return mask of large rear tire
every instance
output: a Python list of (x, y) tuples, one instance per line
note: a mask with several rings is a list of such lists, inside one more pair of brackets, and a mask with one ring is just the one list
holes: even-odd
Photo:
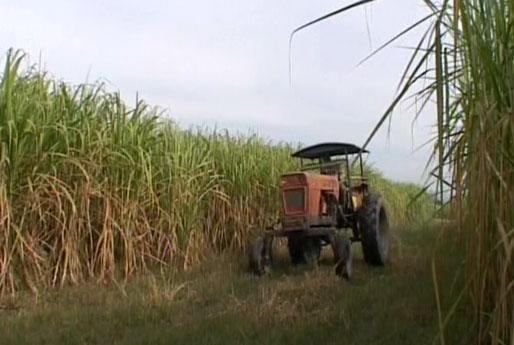
[(389, 258), (390, 234), (389, 222), (385, 206), (382, 198), (375, 194), (368, 194), (365, 199), (363, 207), (358, 212), (359, 230), (362, 242), (362, 246), (365, 260), (368, 264), (376, 266), (382, 266), (386, 264)]

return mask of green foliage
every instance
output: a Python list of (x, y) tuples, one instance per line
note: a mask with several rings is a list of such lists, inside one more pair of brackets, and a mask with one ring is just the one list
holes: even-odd
[[(434, 291), (430, 268), (433, 251), (438, 250), (437, 262), (443, 310), (449, 309), (453, 297), (458, 291), (449, 292), (456, 276), (463, 277), (456, 273), (460, 259), (458, 253), (464, 249), (448, 236), (442, 236), (448, 241), (436, 241), (444, 233), (439, 226), (434, 228), (396, 229), (398, 243), (392, 247), (392, 264), (384, 268), (369, 267), (364, 261), (359, 249), (360, 245), (355, 244), (354, 276), (350, 283), (335, 277), (330, 250), (324, 251), (319, 269), (312, 270), (304, 266), (295, 267), (290, 264), (286, 248), (279, 246), (273, 271), (270, 276), (258, 279), (246, 274), (247, 262), (241, 255), (227, 253), (211, 259), (186, 272), (175, 272), (171, 274), (143, 275), (115, 285), (86, 284), (57, 291), (45, 291), (37, 297), (24, 294), (0, 302), (3, 311), (0, 315), (0, 331), (3, 343), (11, 345), (62, 344), (256, 344), (413, 344), (432, 345), (437, 332), (437, 307), (433, 301)], [(448, 341), (452, 344), (469, 344), (473, 330), (466, 326), (467, 316), (464, 310), (459, 310), (459, 320), (452, 320)]]
[[(414, 83), (404, 85), (408, 89), (426, 76), (433, 76), (432, 82), (424, 85), (417, 95), (427, 102), (435, 96), (437, 103), (437, 134), (433, 156), (436, 163), (433, 173), (438, 182), (439, 202), (443, 204), (445, 194), (450, 197), (449, 209), (458, 223), (462, 237), (466, 240), (467, 252), (468, 278), (466, 286), (474, 310), (477, 333), (477, 344), (506, 344), (514, 341), (514, 269), (514, 211), (514, 158), (514, 2), (510, 0), (459, 0), (445, 1), (441, 4), (426, 0), (434, 15), (434, 23), (425, 39), (419, 44), (430, 47), (425, 52), (418, 48), (413, 57), (418, 67), (435, 61), (435, 69), (409, 69), (405, 72)], [(444, 334), (452, 331), (446, 329), (441, 338), (444, 344)]]
[(394, 225), (408, 225), (412, 226), (425, 224), (430, 221), (435, 213), (435, 204), (428, 193), (425, 193), (418, 185), (410, 183), (392, 181), (383, 177), (382, 173), (374, 169), (366, 168), (365, 174), (369, 179), (369, 183), (372, 189), (384, 196), (390, 219)]
[[(58, 286), (68, 283), (79, 283), (92, 278), (103, 280), (114, 279), (119, 272), (125, 277), (157, 265), (171, 265), (184, 268), (201, 261), (207, 253), (244, 248), (251, 232), (260, 231), (278, 217), (280, 209), (278, 188), (281, 174), (295, 169), (297, 163), (290, 158), (291, 146), (282, 144), (273, 144), (255, 136), (232, 136), (225, 132), (202, 130), (182, 130), (155, 109), (138, 100), (133, 108), (126, 105), (118, 93), (108, 93), (101, 84), (72, 86), (53, 80), (35, 68), (23, 68), (23, 54), (10, 51), (0, 85), (0, 289), (4, 292), (13, 292), (25, 287), (35, 290), (42, 286)], [(394, 219), (403, 219), (411, 189), (387, 182), (376, 173), (374, 181), (390, 201)]]
[[(370, 142), (401, 101), (412, 95), (421, 103), (420, 111), (435, 99), (437, 109), (436, 134), (433, 140), (434, 148), (431, 160), (435, 166), (432, 173), (437, 183), (438, 202), (445, 214), (450, 214), (459, 223), (458, 227), (467, 244), (468, 281), (463, 288), (468, 291), (477, 326), (476, 340), (480, 344), (510, 344), (514, 339), (514, 220), (514, 115), (514, 0), (422, 0), (431, 14), (412, 25), (378, 48), (365, 61), (415, 28), (430, 22), (403, 73), (396, 97), (383, 114), (363, 146)], [(375, 0), (357, 1), (299, 27), (293, 34), (326, 19)], [(441, 343), (445, 344), (445, 333), (452, 332), (441, 323)], [(449, 198), (449, 205), (444, 205)]]

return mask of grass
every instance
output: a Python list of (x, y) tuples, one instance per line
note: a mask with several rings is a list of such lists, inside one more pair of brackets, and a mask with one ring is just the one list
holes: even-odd
[[(52, 79), (35, 67), (25, 67), (22, 53), (10, 51), (0, 83), (0, 307), (0, 341), (12, 344), (55, 344), (262, 343), (338, 343), (345, 338), (350, 343), (397, 343), (402, 340), (430, 343), (437, 329), (437, 310), (433, 298), (430, 258), (435, 242), (435, 232), (419, 229), (430, 216), (432, 201), (424, 194), (413, 203), (410, 199), (421, 192), (419, 186), (389, 181), (373, 168), (366, 167), (372, 189), (383, 194), (393, 224), (396, 228), (410, 226), (396, 236), (396, 261), (386, 270), (370, 269), (358, 255), (355, 278), (350, 284), (336, 278), (329, 257), (314, 271), (290, 267), (283, 248), (275, 270), (271, 276), (258, 280), (246, 273), (245, 247), (251, 236), (277, 217), (280, 211), (278, 187), (281, 174), (298, 166), (290, 157), (293, 147), (283, 144), (273, 144), (255, 136), (233, 136), (225, 132), (181, 129), (161, 117), (160, 111), (138, 100), (133, 108), (125, 104), (118, 93), (108, 93), (101, 84), (71, 86)], [(444, 272), (446, 264), (441, 269), (446, 284), (452, 276)]]
[[(250, 237), (277, 219), (280, 211), (279, 182), (282, 173), (296, 169), (297, 163), (289, 157), (293, 149), (291, 145), (270, 142), (253, 135), (233, 136), (226, 132), (203, 130), (183, 130), (164, 118), (160, 110), (138, 99), (132, 108), (124, 102), (119, 94), (109, 92), (100, 84), (72, 86), (49, 77), (36, 66), (28, 66), (23, 53), (10, 50), (6, 57), (5, 69), (0, 79), (0, 294), (15, 294), (28, 289), (38, 294), (41, 290), (72, 284), (77, 285), (91, 280), (106, 281), (124, 279), (146, 271), (155, 266), (189, 269), (205, 259), (206, 253), (244, 250)], [(371, 168), (372, 187), (384, 194), (393, 221), (399, 223), (408, 217), (409, 196), (419, 193), (418, 186), (389, 182)], [(416, 212), (424, 208), (425, 200), (418, 202)]]
[[(449, 202), (444, 209), (456, 221), (457, 229), (451, 236), (436, 229), (398, 232), (394, 265), (384, 270), (371, 269), (357, 261), (355, 280), (349, 284), (335, 278), (328, 263), (315, 272), (288, 268), (283, 259), (270, 277), (258, 281), (247, 276), (240, 256), (250, 235), (278, 216), (278, 179), (283, 172), (295, 168), (289, 145), (275, 145), (254, 136), (234, 136), (219, 132), (182, 130), (160, 117), (163, 113), (139, 100), (130, 108), (117, 93), (109, 93), (100, 84), (71, 86), (50, 78), (36, 67), (25, 67), (22, 53), (9, 51), (0, 83), (0, 294), (4, 311), (0, 318), (5, 343), (91, 344), (120, 343), (327, 343), (383, 344), (416, 343), (510, 344), (514, 338), (514, 212), (514, 142), (514, 3), (510, 0), (447, 0), (439, 2), (425, 1), (433, 14), (413, 26), (433, 20), (414, 53), (400, 83), (398, 94), (364, 145), (368, 144), (401, 100), (412, 94), (423, 105), (435, 100), (437, 107), (437, 133), (433, 158), (440, 205), (449, 193)], [(389, 182), (370, 169), (373, 187), (384, 194), (396, 228), (429, 215), (430, 200), (415, 186)], [(364, 0), (304, 25), (301, 29), (372, 0)], [(414, 195), (422, 195), (416, 204), (410, 201)]]
[[(99, 286), (93, 283), (56, 291), (48, 291), (36, 297), (32, 295), (4, 299), (0, 321), (0, 333), (5, 344), (159, 344), (182, 343), (211, 344), (310, 344), (314, 343), (333, 344), (432, 344), (438, 329), (437, 307), (435, 301), (431, 266), (433, 252), (437, 249), (436, 264), (444, 313), (450, 306), (461, 274), (456, 274), (461, 266), (455, 252), (461, 249), (444, 227), (439, 227), (396, 230), (392, 265), (384, 269), (368, 267), (359, 252), (356, 256), (354, 279), (348, 283), (333, 275), (329, 252), (325, 252), (318, 270), (290, 266), (284, 247), (279, 248), (278, 260), (271, 275), (261, 279), (246, 274), (246, 258), (227, 253), (216, 257), (187, 272), (167, 271), (163, 274), (140, 276), (114, 286)], [(447, 335), (452, 342), (466, 344), (470, 336), (465, 310), (458, 309), (459, 318), (452, 321), (452, 332)]]
[[(412, 94), (423, 105), (435, 100), (437, 107), (437, 134), (434, 140), (434, 171), (441, 205), (449, 193), (448, 211), (457, 223), (457, 243), (443, 236), (443, 248), (433, 253), (437, 231), (404, 231), (396, 244), (397, 258), (392, 267), (381, 272), (357, 263), (357, 276), (351, 285), (331, 276), (329, 264), (312, 273), (280, 266), (271, 277), (257, 282), (243, 274), (243, 267), (227, 249), (244, 250), (246, 239), (276, 215), (278, 176), (295, 165), (288, 158), (291, 146), (275, 146), (254, 137), (234, 137), (217, 133), (184, 131), (157, 119), (160, 113), (140, 102), (130, 109), (117, 94), (107, 93), (100, 85), (74, 87), (54, 81), (36, 69), (21, 70), (22, 56), (10, 52), (0, 84), (0, 286), (3, 296), (12, 295), (1, 321), (7, 343), (99, 343), (160, 343), (179, 342), (232, 343), (390, 343), (449, 343), (510, 344), (514, 338), (514, 212), (514, 138), (514, 2), (510, 0), (447, 0), (439, 2), (425, 1), (433, 14), (412, 27), (433, 20), (414, 53), (400, 83), (398, 94), (371, 134), (366, 145), (400, 102)], [(391, 183), (375, 175), (374, 186), (384, 193), (397, 226), (425, 211), (423, 203), (409, 209), (409, 196), (419, 194), (419, 188)], [(165, 280), (148, 278), (156, 265), (165, 272), (171, 267), (191, 268)], [(301, 27), (306, 27), (369, 1), (359, 1)], [(110, 281), (118, 288), (99, 289), (90, 281)], [(83, 284), (54, 294), (45, 288)], [(24, 299), (15, 293), (29, 288), (34, 295)], [(224, 253), (209, 263), (211, 252)], [(37, 296), (37, 303), (23, 304)], [(456, 267), (467, 268), (456, 274)]]
[[(476, 329), (476, 342), (480, 344), (506, 344), (514, 342), (514, 214), (512, 210), (514, 203), (514, 116), (514, 2), (507, 0), (452, 0), (440, 4), (430, 1), (425, 1), (434, 12), (434, 22), (428, 39), (420, 42), (430, 48), (425, 52), (417, 50), (413, 57), (421, 64), (430, 64), (432, 57), (436, 68), (412, 70), (406, 72), (411, 80), (422, 80), (426, 82), (416, 96), (429, 102), (435, 95), (437, 106), (437, 134), (434, 153), (435, 167), (433, 174), (437, 179), (440, 203), (444, 202), (445, 194), (449, 195), (449, 205), (453, 211), (454, 218), (459, 222), (459, 230), (466, 244), (467, 278), (463, 286), (474, 309)], [(416, 83), (406, 82), (405, 89), (415, 87)]]
[[(370, 57), (413, 29), (431, 20), (401, 78), (397, 95), (366, 141), (365, 147), (403, 99), (414, 98), (419, 107), (418, 116), (428, 103), (436, 103), (436, 134), (433, 140), (434, 150), (431, 160), (440, 204), (447, 203), (453, 217), (459, 224), (459, 231), (466, 245), (467, 278), (461, 287), (466, 296), (465, 300), (473, 305), (476, 331), (474, 342), (481, 344), (512, 344), (514, 337), (514, 211), (514, 99), (514, 2), (510, 0), (446, 0), (442, 1), (422, 0), (431, 12), (429, 16), (415, 23), (372, 53)], [(293, 34), (323, 20), (374, 0), (359, 1), (300, 26)], [(439, 341), (444, 344), (446, 340), (442, 336)], [(455, 305), (462, 302), (459, 297)]]

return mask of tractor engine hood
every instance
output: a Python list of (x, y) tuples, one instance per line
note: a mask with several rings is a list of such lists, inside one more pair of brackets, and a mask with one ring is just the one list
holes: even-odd
[[(304, 228), (310, 224), (315, 223), (322, 217), (327, 214), (326, 195), (329, 194), (338, 199), (339, 195), (339, 183), (336, 176), (315, 174), (307, 172), (297, 172), (288, 174), (282, 176), (282, 181), (281, 185), (283, 208), (283, 226), (286, 228)], [(306, 223), (300, 227), (300, 221)]]

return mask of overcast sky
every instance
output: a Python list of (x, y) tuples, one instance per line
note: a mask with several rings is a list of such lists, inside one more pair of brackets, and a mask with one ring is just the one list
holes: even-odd
[[(319, 16), (348, 4), (349, 0), (273, 0), (238, 1), (234, 0), (191, 1), (163, 0), (57, 1), (3, 0), (0, 4), (0, 49), (3, 61), (8, 47), (20, 48), (28, 53), (32, 62), (37, 62), (40, 57), (46, 69), (55, 77), (73, 83), (99, 80), (108, 81), (110, 90), (120, 90), (127, 101), (133, 102), (136, 92), (149, 103), (168, 109), (171, 117), (184, 127), (203, 126), (223, 128), (244, 133), (251, 131), (275, 141), (310, 144), (322, 141), (344, 141), (362, 144), (394, 95), (398, 81), (411, 53), (407, 48), (417, 43), (422, 29), (413, 32), (362, 66), (357, 67), (358, 62), (373, 50), (402, 30), (428, 13), (421, 0), (383, 0), (321, 23), (298, 34), (293, 43), (293, 86), (289, 87), (288, 48), (289, 35), (294, 28)], [(413, 126), (413, 118), (416, 108), (405, 102), (394, 114), (389, 139), (385, 127), (371, 144), (369, 161), (393, 179), (420, 182), (427, 158), (428, 148), (417, 150), (430, 136), (435, 114), (427, 111)]]

